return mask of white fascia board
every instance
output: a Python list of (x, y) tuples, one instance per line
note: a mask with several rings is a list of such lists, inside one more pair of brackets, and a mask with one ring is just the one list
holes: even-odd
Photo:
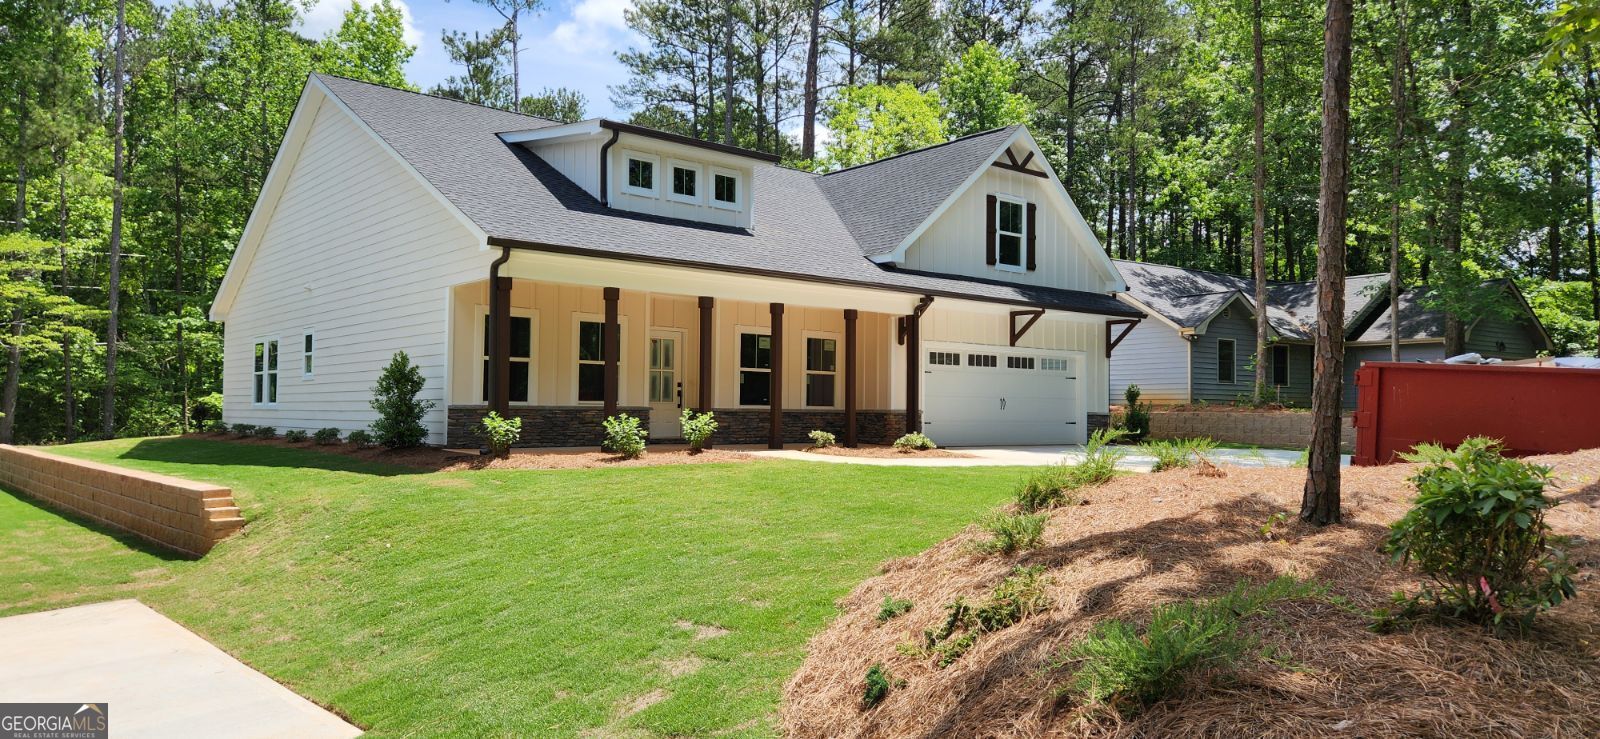
[(599, 118), (574, 123), (524, 130), (503, 132), (496, 135), (505, 143), (525, 143), (549, 141), (572, 137), (599, 136), (602, 132)]
[(1114, 295), (1117, 299), (1143, 312), (1160, 323), (1167, 326), (1181, 334), (1192, 332), (1192, 329), (1187, 329), (1177, 324), (1126, 292), (1121, 292)]
[(968, 190), (985, 174), (994, 161), (1015, 141), (1022, 130), (1020, 126), (1012, 135), (1007, 137), (942, 203), (921, 223), (906, 236), (891, 254), (872, 257), (873, 261), (880, 263), (899, 263), (903, 261), (909, 248)]

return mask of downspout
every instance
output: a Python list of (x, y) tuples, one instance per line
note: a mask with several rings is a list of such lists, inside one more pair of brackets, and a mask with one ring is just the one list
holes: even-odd
[(485, 348), (490, 357), (489, 369), (486, 384), (488, 403), (491, 409), (503, 415), (510, 410), (499, 403), (501, 386), (505, 380), (502, 376), (503, 350), (500, 340), (500, 325), (509, 318), (501, 314), (507, 309), (509, 301), (503, 300), (500, 294), (500, 268), (509, 261), (511, 254), (511, 246), (504, 245), (500, 256), (491, 263), (489, 278), (491, 327), (490, 346)]
[(612, 129), (610, 138), (601, 146), (599, 161), (599, 200), (603, 206), (609, 207), (608, 174), (609, 170), (608, 161), (608, 153), (610, 149), (619, 139), (621, 131), (616, 129)]

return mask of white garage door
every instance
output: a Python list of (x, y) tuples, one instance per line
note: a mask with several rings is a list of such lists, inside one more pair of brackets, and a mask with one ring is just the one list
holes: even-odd
[(1055, 444), (1082, 443), (1086, 437), (1086, 416), (1080, 398), (1081, 354), (984, 346), (933, 345), (924, 355), (924, 431), (937, 443), (948, 446), (1008, 444)]

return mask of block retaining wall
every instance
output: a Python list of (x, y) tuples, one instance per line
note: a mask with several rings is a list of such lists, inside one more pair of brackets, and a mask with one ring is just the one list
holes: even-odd
[[(1309, 446), (1312, 427), (1312, 414), (1308, 412), (1212, 411), (1167, 411), (1157, 410), (1152, 413), (1150, 439), (1184, 439), (1204, 436), (1220, 442), (1269, 447), (1303, 448)], [(1347, 453), (1354, 451), (1355, 431), (1351, 424), (1349, 414), (1341, 417), (1341, 449)]]
[(215, 543), (241, 529), (245, 524), (229, 488), (60, 456), (35, 449), (0, 445), (0, 486), (27, 495), (53, 507), (74, 512), (102, 524), (192, 556), (204, 556)]

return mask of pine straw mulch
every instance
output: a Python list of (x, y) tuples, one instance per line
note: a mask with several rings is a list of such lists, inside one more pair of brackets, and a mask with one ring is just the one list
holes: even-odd
[(939, 448), (923, 450), (904, 449), (881, 445), (864, 445), (854, 448), (835, 446), (821, 448), (807, 447), (804, 451), (815, 454), (831, 456), (877, 458), (970, 458), (974, 455)]
[(633, 467), (685, 464), (756, 461), (756, 457), (738, 452), (713, 449), (695, 453), (680, 448), (648, 449), (643, 457), (628, 460), (607, 452), (562, 450), (548, 451), (514, 450), (508, 458), (499, 459), (477, 454), (468, 454), (437, 447), (423, 447), (401, 450), (392, 450), (380, 447), (359, 448), (347, 443), (321, 445), (311, 441), (289, 443), (280, 438), (272, 439), (240, 438), (233, 434), (199, 433), (188, 436), (243, 444), (275, 446), (341, 454), (373, 462), (390, 464), (422, 470), (447, 472), (494, 469), (561, 469)]
[[(1362, 616), (1318, 600), (1278, 604), (1275, 616), (1249, 619), (1247, 629), (1280, 656), (1274, 662), (1247, 658), (1230, 674), (1198, 675), (1177, 694), (1128, 719), (1086, 708), (1063, 690), (1070, 668), (1049, 668), (1056, 656), (1101, 620), (1116, 617), (1143, 623), (1156, 603), (1220, 594), (1242, 579), (1260, 582), (1280, 574), (1315, 579), (1365, 612), (1384, 605), (1394, 590), (1415, 591), (1420, 582), (1376, 551), (1389, 523), (1407, 511), (1414, 465), (1346, 469), (1344, 476), (1344, 524), (1319, 530), (1296, 520), (1304, 469), (1225, 469), (1226, 477), (1207, 477), (1191, 469), (1124, 477), (1087, 492), (1088, 504), (1053, 511), (1041, 549), (1011, 558), (970, 554), (967, 544), (983, 535), (971, 529), (917, 556), (896, 560), (841, 601), (842, 614), (810, 643), (808, 659), (786, 685), (782, 717), (788, 734), (804, 737), (1165, 736), (1598, 736), (1600, 728), (1600, 582), (1593, 574), (1600, 561), (1600, 450), (1537, 459), (1556, 468), (1559, 505), (1547, 518), (1558, 533), (1578, 536), (1568, 554), (1579, 567), (1578, 598), (1543, 615), (1528, 638), (1496, 638), (1472, 626), (1425, 623), (1391, 635), (1372, 634)], [(1052, 609), (985, 636), (953, 665), (940, 670), (927, 658), (899, 654), (896, 648), (944, 619), (943, 605), (960, 596), (979, 602), (1017, 565), (1047, 566)], [(879, 661), (903, 684), (872, 710), (860, 710), (864, 674)], [(874, 618), (885, 595), (913, 600), (911, 612), (879, 627)], [(1280, 510), (1289, 516), (1269, 542), (1259, 528)]]

